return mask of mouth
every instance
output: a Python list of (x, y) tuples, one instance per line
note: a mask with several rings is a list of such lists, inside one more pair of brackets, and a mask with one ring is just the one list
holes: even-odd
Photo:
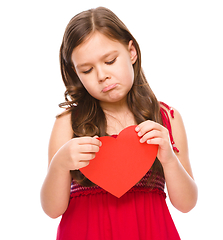
[(113, 89), (117, 86), (117, 83), (113, 84), (110, 85), (105, 87), (102, 91), (104, 93), (109, 91)]

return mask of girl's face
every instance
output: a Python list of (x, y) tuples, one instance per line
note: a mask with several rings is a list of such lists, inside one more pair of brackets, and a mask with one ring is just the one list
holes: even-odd
[(129, 42), (128, 46), (125, 46), (118, 41), (114, 41), (108, 38), (104, 35), (96, 31), (92, 36), (72, 51), (72, 61), (76, 72), (79, 78), (84, 86), (91, 96), (97, 99), (102, 103), (117, 103), (126, 100), (126, 96), (132, 87), (134, 80), (134, 74), (133, 65), (137, 59), (137, 53), (132, 41)]

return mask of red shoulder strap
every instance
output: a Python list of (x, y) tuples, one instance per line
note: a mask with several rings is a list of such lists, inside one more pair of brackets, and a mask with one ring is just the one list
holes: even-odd
[[(178, 148), (177, 148), (173, 139), (172, 130), (169, 117), (167, 112), (162, 106), (160, 107), (161, 115), (164, 128), (165, 126), (168, 129), (171, 142), (172, 146), (173, 146), (173, 150), (176, 150), (174, 151), (179, 152)], [(162, 102), (159, 103), (164, 106), (164, 107), (170, 111), (170, 114), (173, 119), (174, 117), (174, 110), (166, 104)]]

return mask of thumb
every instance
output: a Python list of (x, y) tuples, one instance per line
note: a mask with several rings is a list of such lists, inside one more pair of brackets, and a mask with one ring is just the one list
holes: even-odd
[(102, 143), (99, 139), (99, 135), (98, 137), (97, 135), (92, 138), (99, 140), (100, 144), (100, 148), (102, 145)]

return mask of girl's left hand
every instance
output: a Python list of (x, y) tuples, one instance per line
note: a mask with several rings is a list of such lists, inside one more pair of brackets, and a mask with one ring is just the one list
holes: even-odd
[(141, 143), (147, 142), (147, 144), (155, 144), (159, 145), (157, 157), (161, 163), (163, 165), (164, 165), (176, 158), (176, 156), (173, 150), (170, 139), (168, 129), (161, 125), (153, 121), (148, 120), (144, 122), (143, 122), (136, 127), (135, 130), (138, 134), (139, 137), (141, 137), (140, 140)]

